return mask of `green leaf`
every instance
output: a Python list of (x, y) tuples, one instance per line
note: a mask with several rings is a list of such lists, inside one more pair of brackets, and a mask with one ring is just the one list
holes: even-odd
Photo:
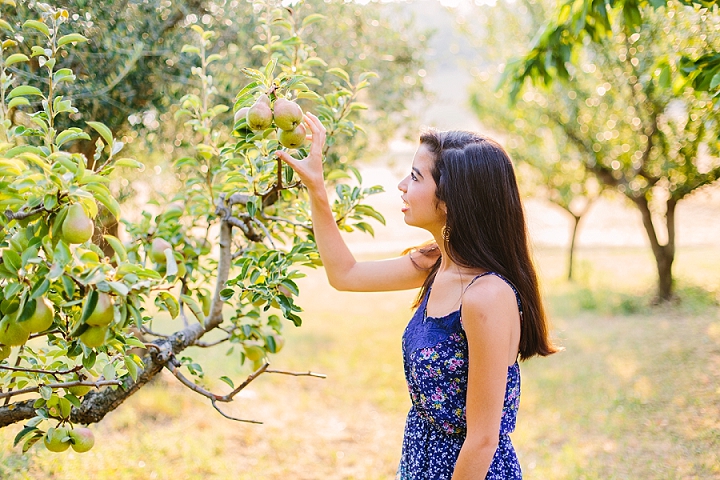
[(15, 108), (13, 107), (21, 106), (30, 105), (30, 103), (28, 99), (24, 97), (20, 96), (15, 98), (13, 98), (8, 104), (8, 108)]
[(188, 305), (194, 315), (201, 323), (205, 321), (205, 316), (201, 308), (195, 300), (191, 297), (187, 295), (181, 295), (180, 297), (183, 302)]
[(116, 370), (113, 364), (112, 363), (108, 363), (103, 369), (103, 377), (107, 380), (115, 380), (117, 375)]
[(720, 86), (720, 72), (717, 72), (712, 78), (710, 85), (710, 90), (714, 90), (719, 84)]
[(299, 295), (299, 289), (296, 284), (292, 280), (286, 279), (281, 282), (281, 285), (288, 289), (292, 294), (296, 296)]
[(669, 65), (665, 64), (662, 68), (658, 81), (660, 86), (664, 88), (670, 88), (672, 83), (671, 80), (671, 74)]
[(82, 363), (85, 368), (88, 369), (92, 369), (94, 366), (96, 361), (97, 355), (95, 351), (91, 350), (89, 354), (83, 357)]
[(82, 35), (77, 33), (70, 33), (72, 34), (65, 35), (58, 40), (57, 45), (60, 47), (73, 42), (77, 43), (78, 42), (86, 42), (89, 40)]
[(193, 53), (199, 55), (200, 55), (200, 48), (192, 45), (186, 44), (181, 48), (181, 53)]
[(36, 87), (26, 85), (22, 85), (15, 88), (7, 95), (6, 99), (11, 99), (18, 96), (43, 96), (43, 93)]
[(127, 337), (126, 340), (127, 345), (135, 347), (144, 348), (146, 348), (146, 346), (143, 342), (138, 339), (134, 337)]
[(119, 261), (123, 262), (127, 260), (127, 253), (121, 241), (117, 238), (109, 234), (104, 236), (105, 241), (112, 247), (118, 257)]
[(16, 446), (30, 433), (38, 430), (38, 428), (34, 426), (25, 426), (15, 437), (13, 443), (14, 448)]
[(2, 254), (3, 264), (12, 272), (17, 272), (21, 268), (22, 262), (20, 255), (13, 251), (9, 249), (5, 249)]
[(215, 61), (219, 60), (223, 58), (222, 55), (218, 54), (211, 54), (211, 55), (207, 57), (206, 62), (208, 65), (214, 61)]
[(308, 16), (304, 18), (302, 22), (302, 26), (303, 28), (309, 25), (325, 19), (326, 17), (327, 16), (317, 13), (309, 15)]
[(134, 361), (129, 357), (125, 357), (124, 359), (124, 363), (133, 381), (137, 381), (138, 367)]
[(94, 289), (92, 289), (89, 294), (85, 303), (82, 313), (80, 323), (85, 323), (92, 313), (96, 307), (99, 296), (98, 292)]
[(80, 400), (74, 395), (70, 393), (67, 393), (63, 398), (67, 399), (72, 405), (80, 409), (82, 405)]
[(113, 144), (113, 136), (111, 130), (107, 126), (100, 122), (89, 121), (85, 123), (98, 132), (108, 146)]
[(10, 55), (5, 61), (5, 65), (7, 66), (11, 65), (15, 63), (25, 62), (29, 61), (29, 59), (26, 55), (19, 53), (15, 53), (17, 54)]
[(331, 68), (326, 71), (326, 73), (336, 76), (342, 79), (349, 85), (351, 84), (349, 75), (345, 70), (335, 67), (337, 68)]
[(177, 317), (179, 313), (179, 304), (173, 295), (167, 292), (160, 292), (157, 298), (165, 308), (170, 314), (173, 319)]
[(85, 132), (75, 127), (71, 127), (57, 135), (56, 140), (56, 145), (59, 147), (68, 142), (81, 139), (84, 140), (91, 140), (90, 136)]
[(120, 282), (107, 282), (107, 283), (111, 290), (117, 294), (122, 297), (126, 297), (129, 293), (129, 289), (124, 283)]
[(31, 290), (30, 299), (37, 299), (41, 297), (49, 290), (50, 284), (49, 280), (46, 278), (41, 282), (36, 283)]
[(144, 168), (144, 164), (134, 159), (130, 158), (121, 158), (113, 162), (115, 166), (134, 168), (140, 169)]
[(60, 408), (61, 416), (61, 417), (66, 419), (70, 416), (72, 409), (72, 404), (68, 399), (64, 398), (60, 398), (58, 402)]
[(39, 392), (42, 398), (47, 401), (52, 397), (52, 390), (50, 387), (44, 386), (39, 387)]
[(45, 35), (46, 37), (50, 38), (50, 33), (49, 29), (45, 23), (39, 21), (33, 20), (28, 20), (23, 24), (23, 28), (31, 28), (39, 31)]
[(222, 376), (221, 378), (220, 376), (220, 380), (224, 382), (230, 386), (230, 388), (235, 389), (235, 387), (234, 383), (230, 378), (226, 376)]
[(0, 28), (1, 28), (10, 32), (14, 32), (14, 30), (10, 24), (6, 21), (0, 18)]
[(173, 250), (170, 248), (166, 248), (164, 252), (166, 259), (166, 276), (172, 276), (177, 275), (178, 271), (178, 267), (176, 261), (174, 257)]
[(38, 432), (40, 431), (36, 431), (33, 435), (28, 438), (23, 445), (22, 449), (22, 453), (24, 454), (36, 443), (40, 441), (43, 437), (44, 436)]
[(97, 201), (104, 205), (111, 214), (116, 218), (120, 218), (120, 207), (117, 201), (113, 197), (103, 194), (97, 192), (93, 192), (93, 195)]

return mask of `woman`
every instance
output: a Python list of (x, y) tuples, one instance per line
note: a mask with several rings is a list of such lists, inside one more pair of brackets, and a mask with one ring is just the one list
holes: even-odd
[(314, 235), (330, 284), (340, 291), (386, 291), (421, 287), (415, 313), (402, 337), (405, 371), (412, 402), (405, 429), (402, 456), (396, 479), (415, 480), (520, 479), (522, 473), (508, 434), (514, 430), (520, 390), (519, 361), (537, 355), (546, 356), (556, 351), (549, 338), (548, 327), (528, 246), (523, 211), (510, 159), (501, 147), (493, 141), (469, 132), (427, 132), (422, 135), (409, 175), (400, 182), (405, 223), (428, 230), (436, 242), (401, 257), (383, 261), (357, 262), (340, 236), (326, 193), (322, 170), (322, 151), (326, 131), (315, 115), (307, 114), (304, 122), (313, 135), (309, 157), (300, 161), (281, 151), (276, 153), (297, 172), (310, 195)]

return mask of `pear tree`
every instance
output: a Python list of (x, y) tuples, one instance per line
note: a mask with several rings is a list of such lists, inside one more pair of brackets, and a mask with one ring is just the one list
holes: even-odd
[[(360, 93), (371, 85), (373, 72), (359, 73), (355, 79), (342, 68), (328, 66), (303, 36), (303, 27), (324, 21), (322, 15), (301, 16), (269, 0), (255, 10), (266, 34), (254, 48), (264, 56), (263, 68), (237, 67), (237, 95), (231, 104), (218, 94), (212, 72), (227, 67), (215, 33), (196, 24), (186, 31), (188, 42), (181, 51), (193, 60), (187, 91), (174, 111), (178, 129), (185, 129), (191, 141), (181, 157), (172, 159), (173, 170), (184, 186), (158, 213), (144, 211), (135, 219), (124, 218), (113, 185), (118, 176), (144, 168), (105, 124), (87, 118), (92, 112), (79, 112), (66, 90), (77, 80), (75, 72), (63, 64), (71, 50), (89, 39), (72, 30), (74, 16), (64, 9), (36, 2), (33, 17), (16, 24), (0, 18), (0, 361), (0, 427), (18, 426), (15, 444), (25, 452), (37, 443), (54, 452), (87, 452), (96, 441), (87, 425), (99, 422), (165, 368), (183, 385), (205, 398), (223, 416), (231, 420), (254, 421), (232, 417), (221, 408), (257, 377), (269, 373), (321, 376), (311, 372), (287, 372), (269, 368), (269, 358), (284, 346), (283, 327), (302, 324), (296, 280), (304, 275), (301, 269), (319, 266), (307, 196), (292, 170), (273, 154), (283, 147), (300, 157), (307, 154), (305, 137), (295, 133), (291, 143), (283, 141), (284, 133), (298, 130), (298, 111), (315, 111), (335, 141), (356, 135)], [(369, 219), (385, 222), (381, 214), (362, 202), (381, 187), (362, 188), (358, 170), (348, 167), (355, 178), (328, 165), (327, 177), (338, 181), (333, 209), (340, 228), (373, 232)], [(209, 391), (202, 368), (192, 357), (192, 347), (221, 348), (251, 371), (246, 379), (219, 377), (227, 386), (225, 394)], [(102, 206), (124, 225), (123, 237), (105, 235), (111, 256), (91, 241), (90, 233)], [(76, 145), (92, 140), (84, 128), (66, 126), (59, 119), (80, 113), (97, 137), (89, 160)], [(25, 62), (38, 62), (44, 79), (42, 88), (25, 84), (13, 73)], [(250, 112), (259, 101), (263, 106), (263, 122), (255, 122)], [(325, 86), (320, 76), (335, 79)], [(326, 153), (331, 154), (334, 142), (329, 140)], [(13, 2), (5, 0), (3, 8), (12, 8)], [(232, 112), (233, 123), (224, 120)]]

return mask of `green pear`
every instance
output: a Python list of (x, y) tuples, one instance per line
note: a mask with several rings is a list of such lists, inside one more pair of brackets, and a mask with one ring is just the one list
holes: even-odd
[(246, 119), (248, 111), (250, 110), (250, 107), (243, 107), (241, 108), (235, 112), (234, 119), (234, 123), (236, 124), (242, 120), (242, 119)]
[(94, 229), (94, 222), (89, 218), (81, 204), (76, 203), (71, 205), (61, 227), (62, 235), (66, 242), (70, 244), (79, 244), (88, 241), (92, 236)]
[(99, 292), (98, 295), (98, 299), (94, 309), (85, 322), (92, 327), (105, 327), (113, 321), (114, 317), (114, 311), (112, 299), (107, 293)]
[(98, 326), (91, 326), (80, 335), (80, 340), (83, 344), (89, 348), (96, 348), (101, 346), (105, 344), (108, 327)]
[(54, 316), (54, 311), (51, 303), (49, 303), (46, 299), (41, 297), (35, 301), (35, 309), (31, 317), (22, 322), (19, 322), (20, 327), (27, 331), (29, 333), (37, 333), (48, 329), (53, 324)]
[(153, 262), (160, 264), (166, 264), (165, 250), (169, 248), (172, 249), (172, 245), (164, 239), (160, 238), (154, 238), (151, 246), (150, 253), (150, 257)]
[(68, 436), (70, 437), (70, 442), (73, 450), (79, 453), (88, 452), (94, 445), (94, 436), (91, 430), (85, 427), (76, 427), (68, 432)]
[(275, 123), (281, 130), (292, 131), (302, 122), (303, 116), (302, 110), (298, 104), (292, 101), (282, 98), (280, 98), (275, 101), (273, 108), (273, 114)]
[(7, 346), (17, 346), (25, 344), (29, 337), (30, 333), (27, 331), (16, 322), (15, 318), (11, 318), (10, 316), (6, 316), (0, 323), (0, 344)]
[(266, 94), (262, 94), (248, 110), (246, 116), (248, 126), (254, 131), (267, 129), (271, 126), (273, 117), (269, 98)]
[(245, 356), (250, 360), (254, 362), (257, 362), (262, 359), (265, 355), (265, 350), (261, 347), (257, 345), (253, 344), (245, 344), (244, 347)]
[[(93, 387), (85, 385), (75, 385), (77, 386), (68, 387), (67, 390), (75, 396), (79, 398), (82, 397), (91, 391)], [(77, 376), (74, 380), (78, 380)]]
[(306, 139), (306, 129), (302, 124), (298, 124), (294, 130), (281, 130), (279, 136), (279, 140), (280, 144), (287, 148), (295, 149), (303, 145)]
[(70, 438), (68, 435), (68, 430), (64, 427), (50, 427), (46, 433), (44, 439), (44, 444), (49, 451), (56, 452), (62, 452), (68, 449), (71, 445)]
[(10, 346), (6, 346), (2, 345), (4, 346), (0, 346), (0, 361), (1, 361), (9, 357), (11, 353), (11, 348)]

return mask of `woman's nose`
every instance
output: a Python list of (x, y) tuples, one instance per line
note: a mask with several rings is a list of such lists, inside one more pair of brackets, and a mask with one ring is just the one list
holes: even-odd
[(407, 191), (407, 181), (409, 176), (406, 176), (398, 185), (398, 189), (404, 193), (408, 192)]

